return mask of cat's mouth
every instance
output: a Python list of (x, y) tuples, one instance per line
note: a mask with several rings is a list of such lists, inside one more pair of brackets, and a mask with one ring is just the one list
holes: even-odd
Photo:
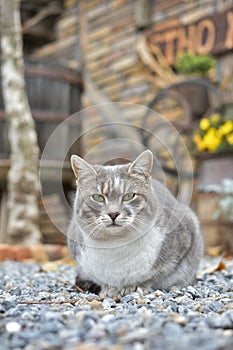
[(116, 223), (110, 223), (112, 224), (108, 225), (108, 227), (112, 227), (115, 228), (120, 227), (122, 226)]

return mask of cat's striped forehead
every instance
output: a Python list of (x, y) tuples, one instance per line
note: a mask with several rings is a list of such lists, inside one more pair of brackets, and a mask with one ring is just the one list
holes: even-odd
[(116, 193), (121, 194), (125, 193), (125, 191), (129, 190), (132, 185), (129, 176), (125, 167), (119, 166), (107, 166), (103, 167), (99, 167), (97, 171), (97, 175), (96, 184), (98, 192), (104, 195), (107, 195), (113, 193), (118, 194)]

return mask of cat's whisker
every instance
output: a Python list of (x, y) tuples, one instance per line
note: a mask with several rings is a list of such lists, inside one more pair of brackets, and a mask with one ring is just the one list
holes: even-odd
[(93, 234), (91, 233), (93, 232), (99, 228), (100, 226), (100, 224), (95, 222), (92, 222), (81, 226), (82, 230), (86, 232), (89, 235)]
[(136, 225), (131, 224), (127, 227), (129, 227), (129, 230), (135, 234), (136, 233), (138, 238), (140, 238), (142, 235), (139, 230), (138, 227), (134, 226)]
[(97, 231), (96, 232), (98, 231), (99, 232), (101, 228), (101, 224), (100, 223), (96, 223), (92, 230), (89, 232), (90, 236), (93, 232)]
[(150, 230), (150, 228), (149, 228), (145, 231), (144, 231), (142, 235), (142, 231), (136, 226), (132, 224), (129, 226), (132, 230), (131, 231), (135, 233), (135, 231), (137, 235), (137, 239), (141, 239), (146, 241), (147, 242), (151, 241), (150, 242), (152, 243), (153, 241), (148, 233)]

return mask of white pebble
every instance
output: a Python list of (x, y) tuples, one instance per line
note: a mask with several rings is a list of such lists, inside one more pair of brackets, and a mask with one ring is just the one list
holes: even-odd
[(116, 315), (111, 314), (107, 314), (102, 317), (102, 321), (107, 323), (112, 320), (115, 316)]
[(18, 332), (21, 328), (21, 325), (18, 323), (13, 321), (6, 324), (6, 330), (10, 333), (14, 333)]

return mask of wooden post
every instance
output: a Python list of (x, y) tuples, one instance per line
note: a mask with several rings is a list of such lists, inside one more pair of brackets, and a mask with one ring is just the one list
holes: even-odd
[(149, 0), (136, 0), (134, 6), (135, 4), (134, 18), (135, 16), (135, 22), (138, 28), (141, 29), (147, 28), (150, 26), (151, 22), (151, 1)]

